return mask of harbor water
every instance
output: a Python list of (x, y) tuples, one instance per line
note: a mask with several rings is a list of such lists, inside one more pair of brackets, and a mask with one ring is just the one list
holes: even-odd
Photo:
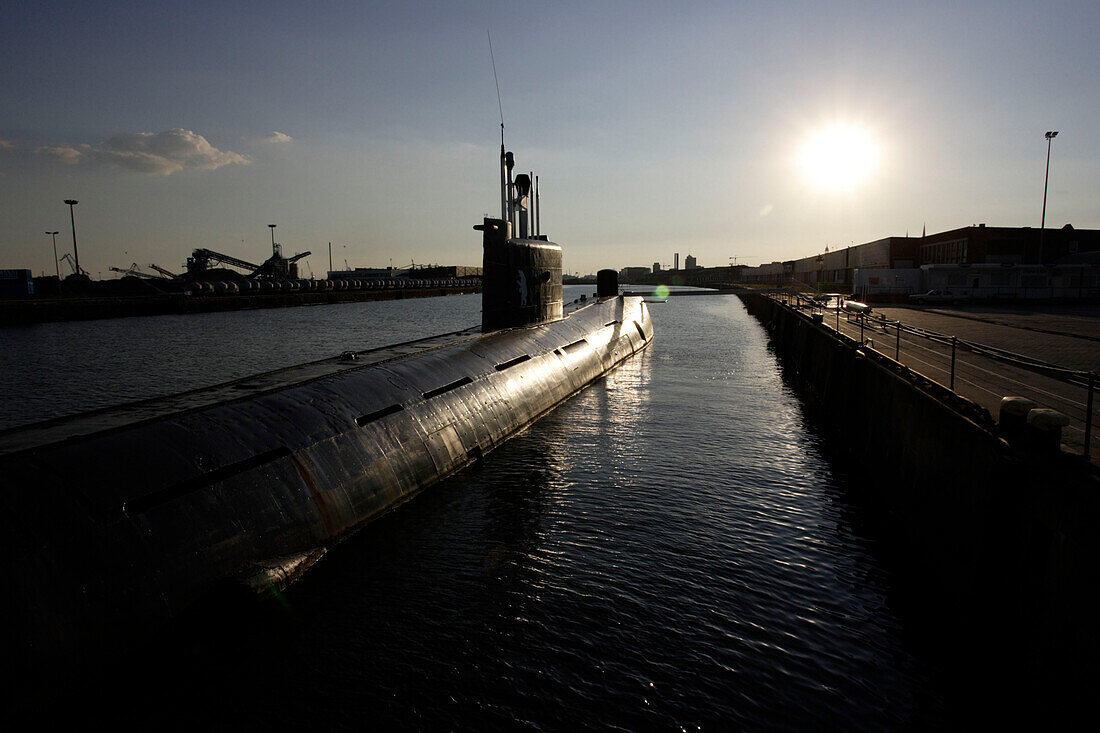
[[(132, 644), (91, 680), (73, 675), (66, 690), (31, 695), (28, 708), (59, 696), (79, 698), (89, 720), (142, 729), (159, 728), (417, 729), (650, 730), (813, 729), (873, 730), (940, 727), (950, 718), (951, 696), (940, 662), (930, 656), (892, 600), (904, 592), (846, 492), (849, 478), (829, 461), (822, 440), (785, 382), (764, 330), (734, 296), (677, 298), (652, 306), (654, 344), (478, 463), (390, 513), (333, 551), (299, 583), (266, 604), (207, 603), (161, 638)], [(462, 328), (479, 321), (478, 295), (418, 300), (32, 326), (0, 329), (5, 390), (3, 426), (194, 388), (339, 353)], [(566, 287), (568, 300), (592, 289)]]

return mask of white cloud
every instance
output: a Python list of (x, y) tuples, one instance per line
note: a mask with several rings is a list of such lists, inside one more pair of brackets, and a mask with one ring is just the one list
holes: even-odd
[(157, 133), (141, 132), (116, 136), (107, 141), (105, 148), (97, 149), (88, 145), (49, 147), (39, 147), (37, 151), (69, 165), (88, 164), (100, 164), (148, 174), (168, 175), (186, 168), (205, 170), (213, 170), (225, 165), (250, 163), (247, 157), (231, 151), (222, 151), (211, 145), (203, 136), (181, 128), (176, 128), (168, 131)]
[(272, 131), (263, 137), (263, 142), (274, 143), (291, 143), (294, 139), (292, 137), (284, 133), (276, 131)]

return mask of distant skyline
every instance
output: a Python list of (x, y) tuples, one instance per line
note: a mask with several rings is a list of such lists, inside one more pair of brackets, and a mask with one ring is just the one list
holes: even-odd
[(1096, 92), (1100, 11), (1096, 3), (975, 2), (877, 6), (860, 3), (390, 3), (322, 2), (305, 4), (108, 2), (79, 5), (39, 2), (6, 7), (0, 27), (0, 266), (53, 274), (52, 230), (60, 253), (72, 251), (67, 198), (74, 198), (81, 265), (95, 276), (134, 262), (179, 270), (193, 248), (204, 247), (259, 262), (270, 254), (270, 222), (287, 255), (311, 249), (306, 271), (324, 275), (331, 241), (334, 265), (480, 264), (480, 238), (471, 226), (499, 211), (497, 164), (500, 119), (485, 30), (492, 31), (508, 142), (520, 168), (540, 175), (543, 231), (563, 246), (566, 271), (584, 273), (695, 256), (701, 266), (785, 260), (890, 236), (934, 232), (975, 224), (1039, 227), (1048, 129), (1061, 131), (1052, 146), (1046, 225), (1100, 228), (1100, 96)]

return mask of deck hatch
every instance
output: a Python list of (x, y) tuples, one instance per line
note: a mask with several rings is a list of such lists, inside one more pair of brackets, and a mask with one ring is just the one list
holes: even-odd
[(378, 410), (360, 416), (355, 419), (356, 426), (362, 427), (369, 423), (377, 420), (394, 413), (401, 411), (403, 408), (401, 404), (394, 404)]
[(589, 344), (586, 339), (581, 339), (562, 347), (561, 351), (567, 354), (571, 354), (586, 348)]
[(465, 385), (472, 383), (473, 380), (467, 376), (422, 394), (425, 400), (430, 399)]
[(122, 507), (124, 513), (131, 514), (143, 513), (159, 505), (240, 474), (291, 455), (291, 451), (284, 446), (239, 462), (233, 463), (124, 503)]
[(507, 361), (495, 365), (495, 369), (498, 371), (503, 371), (509, 368), (530, 360), (530, 355), (524, 353), (523, 355)]

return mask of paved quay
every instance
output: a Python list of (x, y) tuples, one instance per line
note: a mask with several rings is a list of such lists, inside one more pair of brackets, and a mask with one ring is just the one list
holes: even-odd
[[(1071, 370), (1100, 373), (1100, 305), (1059, 308), (1050, 306), (997, 308), (981, 306), (944, 307), (936, 306), (874, 306), (874, 314), (905, 325), (1001, 349)], [(1065, 414), (1072, 420), (1063, 430), (1062, 442), (1071, 452), (1083, 453), (1087, 389), (1022, 367), (960, 349), (956, 353), (954, 390), (986, 408), (996, 420), (1002, 396), (1021, 395)], [(895, 328), (867, 327), (862, 332), (872, 348), (898, 361), (943, 385), (951, 387), (951, 346), (903, 332), (899, 343)], [(1100, 463), (1100, 426), (1096, 409), (1100, 406), (1100, 395), (1095, 395), (1090, 456), (1094, 463)], [(861, 331), (857, 320), (840, 315), (841, 332), (858, 339)], [(825, 324), (836, 326), (835, 312), (826, 311)]]
[(875, 307), (875, 312), (891, 320), (898, 320), (916, 327), (956, 336), (961, 339), (978, 342), (1075, 370), (1100, 372), (1100, 305), (1060, 309), (1030, 310), (1003, 308), (954, 307), (950, 308), (927, 307)]

